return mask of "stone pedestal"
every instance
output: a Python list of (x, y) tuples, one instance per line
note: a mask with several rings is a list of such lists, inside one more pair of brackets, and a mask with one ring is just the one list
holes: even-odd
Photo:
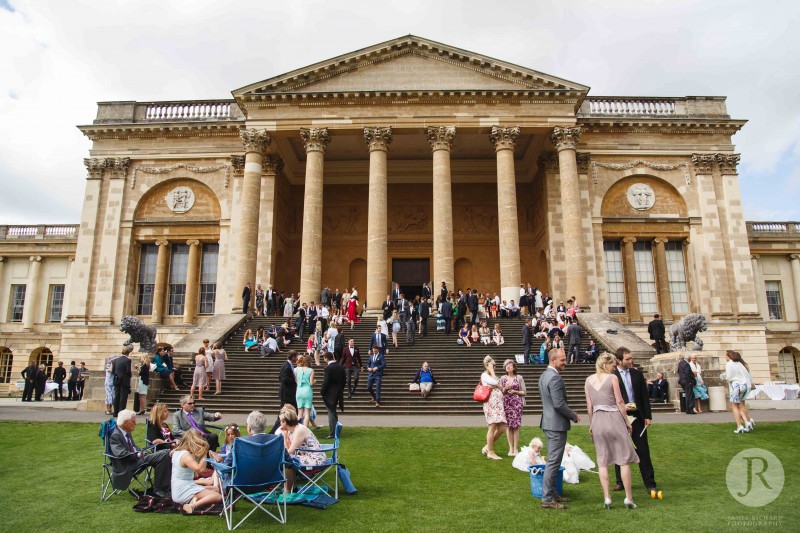
[(322, 257), (323, 184), (324, 156), (325, 146), (330, 142), (330, 137), (326, 128), (301, 128), (300, 133), (307, 153), (304, 195), (301, 259), (300, 298), (302, 303), (315, 302), (319, 300), (321, 289)]
[(520, 133), (520, 128), (500, 127), (494, 126), (491, 131), (490, 139), (496, 150), (497, 176), (498, 216), (499, 240), (499, 254), (501, 297), (504, 301), (518, 300), (521, 275), (520, 267), (519, 231), (517, 217), (516, 183), (514, 157), (514, 148)]
[[(241, 131), (240, 135), (246, 152), (242, 190), (239, 205), (241, 212), (239, 235), (239, 248), (235, 268), (237, 282), (234, 288), (234, 292), (241, 291), (247, 283), (251, 283), (254, 288), (257, 262), (258, 237), (263, 159), (271, 139), (265, 130), (250, 129)], [(247, 313), (248, 309), (241, 309), (242, 313)]]
[(364, 128), (364, 135), (365, 141), (369, 146), (369, 194), (368, 217), (367, 270), (367, 291), (366, 295), (367, 311), (371, 313), (378, 312), (388, 290), (389, 283), (388, 274), (388, 252), (387, 248), (388, 224), (387, 158), (388, 154), (388, 147), (392, 140), (391, 127), (379, 128)]
[(451, 175), (450, 152), (456, 131), (454, 126), (428, 127), (427, 132), (428, 141), (431, 147), (433, 160), (433, 286), (440, 286), (443, 280), (451, 291), (455, 289), (454, 277), (452, 194), (452, 180)]

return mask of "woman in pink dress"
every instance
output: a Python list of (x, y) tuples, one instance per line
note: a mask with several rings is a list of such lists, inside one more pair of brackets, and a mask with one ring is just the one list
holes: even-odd
[(486, 441), (486, 446), (483, 447), (482, 454), (491, 459), (498, 460), (502, 459), (495, 453), (494, 446), (495, 442), (500, 438), (505, 431), (507, 421), (504, 409), (502, 387), (495, 373), (495, 362), (491, 356), (486, 356), (483, 362), (485, 371), (481, 376), (481, 383), (485, 386), (491, 387), (492, 390), (488, 401), (484, 402), (483, 409), (488, 427)]

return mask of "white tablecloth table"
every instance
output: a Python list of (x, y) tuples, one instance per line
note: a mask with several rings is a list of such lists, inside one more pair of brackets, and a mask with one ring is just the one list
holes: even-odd
[[(58, 384), (52, 381), (48, 381), (46, 384), (44, 394), (46, 395), (51, 393), (58, 388)], [(24, 380), (16, 380), (16, 388), (19, 390), (24, 390)], [(64, 382), (61, 389), (63, 394), (68, 394), (67, 382)]]
[(771, 400), (794, 400), (798, 399), (798, 393), (800, 393), (800, 385), (796, 384), (765, 384), (763, 385), (756, 385), (754, 389), (748, 394), (747, 399), (755, 399), (760, 392), (764, 392)]

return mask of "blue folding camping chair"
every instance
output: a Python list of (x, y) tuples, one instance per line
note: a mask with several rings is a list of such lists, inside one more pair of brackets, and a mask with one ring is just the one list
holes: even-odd
[[(338, 451), (340, 444), (340, 437), (343, 425), (341, 423), (337, 423), (334, 434), (334, 444), (321, 444), (321, 450), (304, 449), (298, 448), (298, 450), (310, 452), (321, 452), (326, 454), (326, 459), (324, 463), (320, 465), (308, 466), (301, 465), (296, 461), (292, 461), (291, 466), (297, 473), (295, 492), (299, 494), (303, 494), (313, 488), (318, 489), (323, 492), (328, 496), (332, 496), (337, 499), (339, 486), (338, 469), (339, 462)], [(330, 487), (324, 482), (332, 475), (333, 477), (334, 494), (330, 495)]]
[[(284, 496), (286, 485), (286, 479), (283, 466), (285, 451), (283, 438), (274, 438), (265, 443), (258, 443), (245, 438), (235, 438), (231, 451), (232, 461), (230, 466), (210, 460), (208, 461), (220, 475), (222, 482), (220, 488), (223, 499), (223, 512), (229, 530), (234, 530), (255, 512), (261, 510), (281, 524), (286, 524), (286, 502)], [(234, 524), (234, 506), (241, 498), (255, 505), (243, 518)]]
[[(113, 467), (112, 461), (117, 459), (111, 452), (110, 443), (110, 436), (116, 428), (116, 420), (112, 418), (101, 424), (99, 435), (103, 440), (103, 462), (101, 466), (102, 471), (101, 478), (101, 501), (106, 501), (115, 495), (123, 492), (126, 488), (114, 488), (112, 479)], [(136, 483), (143, 493), (152, 488), (154, 476), (152, 467), (144, 464), (141, 468), (134, 472), (131, 480), (131, 484)], [(127, 490), (136, 498), (136, 494), (129, 484)], [(142, 450), (148, 454), (152, 449), (146, 448)]]

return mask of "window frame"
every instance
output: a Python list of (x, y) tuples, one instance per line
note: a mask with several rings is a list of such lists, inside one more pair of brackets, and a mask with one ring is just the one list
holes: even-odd
[[(21, 284), (11, 284), (10, 289), (8, 316), (8, 322), (13, 323), (20, 323), (24, 321), (24, 316), (27, 293), (27, 283)], [(17, 298), (15, 292), (18, 288), (22, 288), (22, 293), (21, 302), (19, 306), (19, 317), (16, 319), (14, 314), (17, 307), (16, 302)]]
[[(66, 288), (65, 284), (50, 284), (48, 291), (48, 301), (45, 318), (47, 323), (61, 323), (63, 316), (65, 292)], [(53, 320), (52, 314), (53, 308), (53, 299), (56, 287), (61, 287), (61, 298), (58, 320)]]
[[(767, 306), (767, 320), (781, 321), (785, 321), (785, 310), (781, 280), (764, 280), (765, 288), (765, 295)], [(779, 302), (777, 304), (773, 303), (770, 303), (770, 292), (777, 292)], [(778, 306), (779, 316), (773, 318), (772, 309), (776, 305)], [(777, 291), (770, 291), (768, 287), (772, 283), (777, 284)]]

